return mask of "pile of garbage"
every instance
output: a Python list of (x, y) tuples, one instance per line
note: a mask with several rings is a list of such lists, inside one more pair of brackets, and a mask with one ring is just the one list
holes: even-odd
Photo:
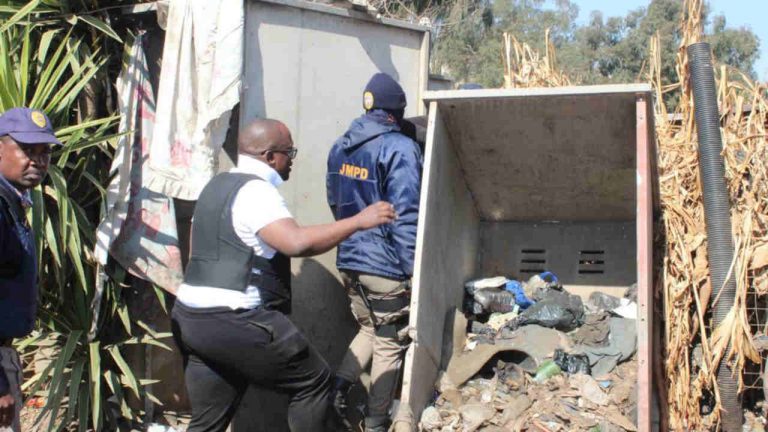
[(419, 426), (422, 431), (562, 431), (615, 432), (636, 430), (637, 360), (636, 289), (633, 285), (622, 298), (594, 291), (587, 301), (565, 290), (555, 274), (544, 272), (524, 281), (498, 277), (470, 281), (465, 284), (464, 312), (455, 312), (452, 356), (437, 385), (437, 393), (433, 404), (423, 411)]

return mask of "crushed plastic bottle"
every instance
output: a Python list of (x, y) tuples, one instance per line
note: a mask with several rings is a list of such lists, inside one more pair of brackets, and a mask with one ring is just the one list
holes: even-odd
[(562, 373), (562, 371), (558, 365), (552, 360), (545, 360), (537, 369), (533, 381), (537, 383), (542, 383), (548, 379), (552, 377), (556, 376)]

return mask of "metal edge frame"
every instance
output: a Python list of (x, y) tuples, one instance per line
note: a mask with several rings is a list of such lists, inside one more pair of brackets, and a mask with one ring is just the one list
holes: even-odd
[(638, 316), (637, 323), (638, 345), (638, 404), (637, 411), (639, 432), (652, 432), (653, 376), (653, 322), (654, 314), (653, 291), (653, 205), (652, 154), (652, 144), (649, 138), (649, 110), (650, 94), (638, 94), (636, 101), (636, 147), (637, 193), (636, 197), (637, 215), (636, 221), (637, 237), (637, 256)]
[(430, 33), (428, 32), (422, 36), (422, 41), (420, 61), (421, 62), (420, 69), (418, 94), (417, 92), (416, 111), (417, 115), (422, 116), (427, 114), (426, 109), (426, 104), (422, 102), (428, 90), (429, 76), (430, 41)]
[[(417, 324), (419, 311), (418, 309), (419, 295), (421, 287), (420, 279), (422, 271), (422, 257), (424, 249), (424, 241), (427, 212), (431, 210), (425, 207), (428, 200), (429, 188), (424, 186), (429, 184), (432, 173), (432, 163), (426, 163), (422, 177), (422, 186), (420, 194), (420, 203), (425, 205), (424, 211), (420, 211), (418, 219), (414, 269), (412, 280), (411, 297), (409, 321), (409, 335), (412, 341), (406, 353), (403, 365), (403, 379), (401, 393), (401, 402), (410, 406), (411, 392), (413, 391), (411, 387), (415, 352), (419, 345)], [(424, 157), (424, 161), (431, 161), (435, 150), (434, 134), (436, 118), (439, 114), (437, 104), (432, 102), (429, 110), (428, 127)]]
[(323, 13), (326, 13), (358, 20), (373, 22), (390, 26), (421, 32), (429, 32), (429, 28), (421, 25), (410, 23), (400, 20), (389, 18), (378, 18), (364, 12), (360, 11), (351, 10), (315, 3), (299, 0), (249, 0), (252, 1), (260, 1), (260, 2), (286, 6)]
[(487, 99), (517, 97), (552, 96), (564, 96), (608, 94), (629, 94), (648, 93), (648, 99), (652, 90), (650, 84), (615, 84), (611, 85), (576, 86), (564, 87), (534, 88), (492, 89), (462, 90), (449, 90), (427, 91), (424, 96), (425, 103), (432, 101), (476, 99)]

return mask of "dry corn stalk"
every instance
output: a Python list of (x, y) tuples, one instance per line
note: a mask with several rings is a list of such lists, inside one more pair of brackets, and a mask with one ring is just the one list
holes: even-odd
[[(661, 286), (665, 309), (665, 343), (670, 425), (673, 430), (703, 430), (717, 424), (720, 414), (720, 402), (715, 375), (720, 359), (724, 357), (733, 365), (743, 389), (741, 374), (746, 361), (760, 362), (760, 357), (752, 343), (747, 304), (747, 295), (751, 284), (759, 294), (766, 294), (766, 268), (768, 264), (768, 182), (765, 176), (768, 164), (765, 123), (768, 112), (764, 88), (754, 83), (744, 74), (722, 67), (717, 71), (718, 101), (722, 115), (726, 177), (731, 199), (735, 257), (732, 274), (737, 283), (737, 294), (733, 308), (724, 321), (709, 334), (708, 312), (713, 302), (706, 250), (706, 230), (699, 174), (693, 105), (689, 83), (687, 46), (702, 40), (701, 0), (686, 0), (682, 24), (683, 36), (676, 60), (679, 83), (666, 87), (661, 84), (658, 35), (651, 42), (650, 80), (656, 93), (656, 115), (660, 198), (663, 217), (656, 249), (664, 258), (662, 272), (657, 281)], [(669, 92), (678, 92), (679, 102), (673, 118), (668, 117), (662, 97)], [(700, 416), (700, 400), (710, 391), (715, 397), (715, 408), (709, 417)]]
[(549, 38), (549, 30), (545, 34), (546, 56), (540, 59), (539, 53), (531, 48), (528, 44), (519, 42), (515, 37), (508, 33), (503, 33), (503, 48), (504, 76), (505, 88), (550, 87), (567, 86), (571, 85), (571, 81), (561, 70), (557, 69), (555, 50)]

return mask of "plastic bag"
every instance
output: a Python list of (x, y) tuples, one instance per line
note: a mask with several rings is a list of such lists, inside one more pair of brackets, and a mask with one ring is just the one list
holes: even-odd
[(515, 280), (509, 280), (505, 286), (505, 290), (514, 294), (515, 298), (515, 302), (520, 308), (522, 310), (526, 309), (534, 304), (535, 302), (527, 297), (524, 289), (523, 284)]
[(510, 292), (493, 288), (484, 288), (475, 291), (473, 297), (476, 303), (479, 303), (485, 310), (485, 312), (498, 312), (505, 313), (510, 312), (514, 309), (515, 303), (515, 295)]
[(591, 374), (591, 368), (588, 356), (585, 354), (569, 354), (561, 349), (556, 349), (554, 353), (553, 361), (564, 371), (571, 375), (579, 373), (589, 375)]
[(536, 301), (538, 301), (544, 298), (549, 291), (562, 291), (563, 289), (562, 285), (556, 275), (548, 271), (532, 276), (525, 284), (525, 291), (528, 297)]
[(553, 290), (550, 290), (546, 292), (541, 300), (521, 313), (519, 317), (509, 323), (508, 327), (514, 329), (520, 326), (535, 324), (554, 329), (566, 332), (574, 330), (584, 324), (585, 318), (583, 305), (580, 297), (575, 295), (571, 295), (566, 292)]
[(508, 279), (503, 276), (499, 276), (495, 277), (478, 279), (467, 281), (464, 285), (465, 289), (468, 294), (473, 295), (476, 291), (481, 289), (496, 288), (501, 288), (507, 283)]

